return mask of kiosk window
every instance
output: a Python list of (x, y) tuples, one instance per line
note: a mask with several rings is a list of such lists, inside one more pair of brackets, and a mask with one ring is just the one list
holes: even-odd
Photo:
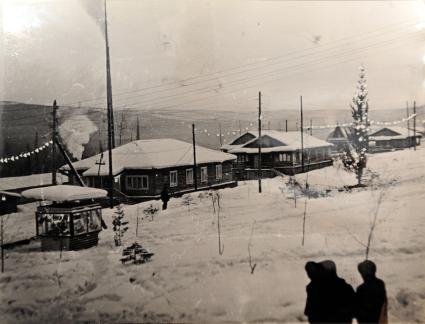
[(101, 211), (98, 209), (94, 209), (96, 210), (91, 210), (89, 215), (88, 218), (88, 230), (89, 232), (101, 230)]

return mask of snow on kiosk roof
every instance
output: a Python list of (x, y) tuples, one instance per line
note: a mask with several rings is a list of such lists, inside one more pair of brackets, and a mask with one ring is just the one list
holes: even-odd
[(99, 198), (107, 196), (107, 191), (100, 189), (68, 185), (58, 185), (54, 186), (44, 187), (26, 190), (22, 192), (22, 196), (26, 198), (31, 198), (39, 200), (56, 201), (71, 201), (78, 200)]
[[(178, 166), (193, 165), (193, 145), (179, 140), (167, 138), (165, 139), (154, 139), (134, 141), (113, 149), (113, 174), (116, 175), (120, 173), (125, 169), (142, 169), (165, 168)], [(108, 175), (109, 169), (108, 159), (104, 158), (104, 165), (99, 166), (96, 162), (100, 160), (100, 153), (89, 158), (73, 163), (74, 167), (78, 170), (87, 170), (82, 174), (85, 176), (97, 176), (98, 174), (102, 176)], [(196, 145), (196, 154), (197, 164), (210, 163), (216, 162), (221, 163), (225, 161), (235, 160), (236, 156)], [(63, 169), (69, 170), (69, 166), (64, 166)]]

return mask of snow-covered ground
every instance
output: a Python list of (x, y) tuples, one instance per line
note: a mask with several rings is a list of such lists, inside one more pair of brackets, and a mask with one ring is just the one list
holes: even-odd
[[(182, 204), (183, 198), (171, 200), (167, 211), (161, 212), (151, 221), (141, 219), (138, 238), (134, 237), (137, 212), (142, 217), (143, 209), (151, 204), (159, 206), (159, 202), (149, 202), (125, 207), (126, 217), (131, 226), (124, 239), (127, 245), (136, 240), (155, 254), (151, 262), (140, 265), (122, 265), (119, 260), (123, 249), (114, 247), (112, 227), (101, 232), (98, 247), (76, 252), (64, 252), (61, 260), (58, 252), (40, 252), (38, 242), (7, 251), (6, 270), (0, 277), (0, 312), (4, 323), (30, 322), (39, 323), (51, 322), (62, 323), (79, 321), (136, 322), (294, 322), (304, 321), (305, 286), (309, 282), (304, 271), (306, 261), (331, 259), (336, 262), (339, 275), (355, 287), (362, 281), (356, 269), (358, 263), (364, 259), (366, 243), (372, 217), (377, 211), (378, 220), (371, 244), (370, 257), (378, 265), (378, 275), (386, 282), (389, 299), (389, 317), (391, 322), (425, 322), (425, 170), (425, 148), (421, 147), (416, 152), (407, 150), (370, 156), (368, 164), (371, 171), (366, 174), (369, 187), (348, 191), (343, 188), (356, 183), (355, 177), (337, 166), (308, 172), (308, 182), (312, 198), (308, 199), (297, 189), (296, 208), (292, 188), (285, 186), (289, 178), (275, 178), (262, 181), (263, 192), (259, 195), (256, 181), (241, 182), (237, 188), (219, 190), (221, 203), (220, 220), (223, 254), (219, 255), (217, 224), (211, 201), (205, 194), (192, 194), (193, 202), (189, 207)], [(8, 237), (34, 235), (34, 224), (30, 211), (35, 205), (24, 206), (24, 212), (10, 215), (5, 225)], [(248, 247), (251, 241), (252, 264), (256, 264), (255, 272), (251, 274)], [(302, 229), (304, 211), (306, 211), (305, 243), (302, 247)], [(110, 225), (112, 210), (104, 209), (105, 221)], [(307, 174), (296, 175), (297, 182), (304, 186)]]

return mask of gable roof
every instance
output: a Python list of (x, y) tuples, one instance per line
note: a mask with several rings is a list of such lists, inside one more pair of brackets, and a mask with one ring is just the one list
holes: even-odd
[[(266, 153), (273, 152), (284, 152), (300, 150), (301, 148), (301, 137), (300, 132), (283, 132), (272, 130), (266, 130), (261, 132), (261, 141), (269, 141), (267, 147), (262, 148), (262, 152)], [(221, 149), (226, 149), (230, 153), (258, 153), (258, 131), (249, 131), (235, 139), (232, 143), (234, 143), (238, 138), (243, 136), (248, 133), (254, 135), (255, 137), (246, 143), (239, 145), (223, 145)], [(332, 147), (332, 144), (304, 133), (303, 138), (303, 148)]]
[[(116, 175), (127, 169), (155, 169), (175, 167), (180, 166), (193, 165), (193, 145), (176, 139), (164, 138), (166, 139), (154, 139), (134, 141), (118, 147), (112, 150), (113, 165), (113, 174)], [(109, 171), (108, 154), (104, 151), (102, 161), (104, 165), (96, 164), (100, 159), (101, 153), (89, 158), (72, 163), (77, 170), (87, 170), (82, 174), (85, 176), (107, 175)], [(196, 145), (196, 158), (198, 164), (209, 163), (220, 163), (231, 160), (235, 160), (236, 156)], [(69, 166), (63, 166), (62, 169), (69, 170)]]

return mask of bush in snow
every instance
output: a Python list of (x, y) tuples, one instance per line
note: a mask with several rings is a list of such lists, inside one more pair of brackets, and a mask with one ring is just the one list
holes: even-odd
[(128, 225), (127, 227), (128, 221), (124, 221), (124, 218), (125, 214), (121, 204), (116, 206), (116, 211), (114, 212), (112, 224), (113, 224), (113, 230), (115, 233), (114, 237), (115, 245), (117, 246), (121, 246), (122, 244), (122, 238), (124, 234), (128, 229)]
[(357, 84), (357, 91), (352, 100), (351, 107), (353, 119), (354, 134), (351, 145), (351, 149), (347, 149), (343, 157), (343, 161), (346, 168), (356, 174), (359, 186), (361, 183), (363, 172), (366, 167), (368, 146), (369, 139), (368, 138), (368, 134), (370, 122), (369, 123), (368, 112), (369, 109), (367, 96), (368, 94), (365, 73), (364, 67), (360, 67), (360, 73), (359, 80)]
[(157, 207), (153, 207), (152, 203), (151, 205), (143, 210), (143, 214), (145, 215), (145, 218), (150, 218), (150, 221), (153, 221), (155, 215), (158, 213), (159, 209)]
[(182, 205), (183, 205), (188, 207), (188, 212), (190, 215), (190, 206), (193, 202), (193, 197), (189, 194), (187, 195), (185, 195), (182, 200)]

